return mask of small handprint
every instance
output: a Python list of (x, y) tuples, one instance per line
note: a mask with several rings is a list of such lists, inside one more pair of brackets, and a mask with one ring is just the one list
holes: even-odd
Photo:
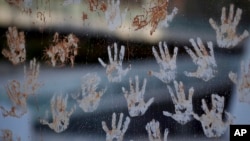
[(45, 56), (46, 58), (46, 59), (50, 60), (51, 63), (53, 67), (55, 67), (57, 63), (61, 63), (61, 65), (63, 65), (68, 61), (72, 62), (71, 63), (72, 68), (74, 65), (75, 56), (78, 55), (78, 45), (79, 39), (73, 34), (69, 34), (68, 36), (61, 38), (58, 32), (57, 31), (54, 35), (53, 40), (53, 44), (49, 45), (51, 46), (45, 50), (44, 58)]
[(82, 79), (82, 83), (81, 87), (82, 91), (81, 96), (79, 93), (77, 96), (73, 96), (73, 97), (77, 102), (78, 103), (80, 108), (85, 112), (92, 112), (96, 110), (99, 105), (100, 101), (101, 98), (106, 90), (107, 89), (104, 89), (100, 91), (97, 92), (97, 86), (99, 85), (100, 81), (100, 77), (95, 74), (87, 73)]
[(135, 76), (135, 89), (133, 84), (131, 78), (129, 80), (130, 88), (130, 92), (126, 91), (124, 87), (122, 87), (122, 90), (127, 101), (128, 108), (129, 114), (131, 117), (140, 116), (144, 115), (149, 106), (153, 103), (154, 99), (155, 98), (151, 98), (148, 102), (145, 103), (144, 99), (144, 95), (147, 81), (148, 80), (144, 79), (142, 88), (143, 89), (139, 90), (139, 80), (138, 76)]
[(214, 77), (217, 71), (215, 70), (217, 66), (214, 55), (213, 45), (212, 42), (208, 42), (207, 44), (209, 49), (210, 49), (210, 56), (208, 53), (205, 47), (200, 38), (197, 38), (198, 47), (197, 45), (194, 40), (195, 39), (191, 39), (189, 40), (194, 48), (196, 54), (190, 49), (188, 47), (184, 46), (184, 47), (189, 55), (190, 55), (193, 61), (197, 66), (198, 64), (198, 68), (196, 72), (186, 72), (185, 70), (184, 74), (189, 77), (195, 77), (203, 79), (205, 81), (207, 81)]
[(114, 59), (112, 58), (110, 46), (108, 46), (108, 52), (109, 60), (110, 64), (108, 66), (106, 63), (105, 64), (101, 58), (98, 58), (98, 60), (103, 67), (106, 68), (106, 73), (109, 81), (112, 82), (121, 82), (123, 76), (124, 77), (126, 75), (131, 68), (131, 66), (130, 65), (127, 69), (123, 70), (122, 66), (122, 62), (124, 57), (125, 51), (125, 47), (123, 46), (121, 46), (121, 49), (119, 55), (119, 61), (117, 60), (117, 56), (118, 52), (117, 49), (117, 45), (118, 44), (114, 43)]
[(41, 87), (42, 84), (39, 81), (38, 83), (38, 79), (40, 71), (40, 64), (37, 64), (35, 57), (34, 59), (30, 61), (30, 66), (28, 70), (27, 70), (25, 65), (24, 67), (24, 92), (28, 94), (34, 94), (36, 90), (40, 87)]
[(162, 82), (167, 83), (171, 82), (171, 81), (175, 80), (176, 74), (176, 57), (178, 52), (178, 48), (176, 46), (174, 49), (174, 53), (172, 57), (170, 56), (168, 48), (166, 43), (164, 42), (163, 41), (164, 51), (162, 48), (162, 42), (159, 42), (159, 48), (161, 56), (161, 59), (157, 52), (155, 48), (153, 47), (152, 46), (152, 51), (156, 60), (160, 67), (160, 72), (149, 71), (149, 75), (152, 75), (156, 77), (162, 81)]
[(250, 103), (250, 70), (249, 72), (250, 65), (249, 61), (246, 62), (242, 61), (241, 64), (241, 71), (239, 79), (237, 75), (238, 74), (231, 72), (229, 74), (229, 78), (230, 78), (232, 82), (236, 84), (237, 94), (238, 92), (239, 101), (242, 102)]
[(1, 129), (2, 135), (0, 136), (0, 140), (3, 141), (12, 141), (16, 140), (17, 141), (21, 141), (21, 138), (19, 137), (16, 138), (18, 139), (14, 139), (14, 137), (12, 136), (14, 136), (11, 130), (7, 129)]
[[(149, 141), (162, 141), (161, 136), (160, 129), (160, 125), (158, 121), (154, 121), (156, 120), (154, 118), (151, 122), (147, 123), (146, 128), (146, 129), (148, 133), (148, 135)], [(167, 127), (164, 131), (164, 137), (163, 141), (167, 141), (167, 138), (169, 131)]]
[(11, 63), (15, 65), (22, 63), (26, 60), (26, 54), (25, 41), (25, 37), (24, 32), (18, 32), (17, 28), (15, 27), (9, 27), (7, 32), (6, 33), (7, 40), (7, 44), (9, 48), (9, 50), (5, 49), (2, 50), (2, 55), (3, 53), (4, 57), (8, 58)]
[[(67, 111), (67, 105), (68, 95), (66, 95), (63, 99), (62, 95), (57, 95), (59, 96), (54, 95), (51, 100), (51, 105), (52, 121), (53, 122), (49, 123), (50, 122), (44, 119), (40, 119), (40, 123), (44, 125), (47, 125), (56, 132), (58, 133), (62, 132), (67, 129), (67, 128), (69, 124), (69, 119), (75, 110), (76, 109), (75, 105), (70, 111)], [(46, 114), (46, 119), (48, 115), (48, 111)]]
[(240, 42), (248, 36), (249, 36), (249, 34), (247, 30), (244, 31), (242, 35), (238, 36), (236, 32), (236, 28), (239, 23), (240, 19), (241, 19), (242, 9), (238, 8), (237, 9), (235, 16), (234, 18), (234, 5), (232, 4), (231, 3), (228, 17), (226, 20), (226, 9), (224, 6), (222, 9), (221, 21), (221, 25), (220, 28), (212, 18), (209, 19), (209, 23), (210, 23), (212, 27), (216, 32), (217, 43), (219, 47), (224, 48), (232, 48), (234, 47)]
[(170, 113), (166, 111), (163, 111), (163, 115), (170, 117), (171, 117), (177, 121), (179, 123), (183, 125), (192, 120), (193, 117), (192, 116), (193, 111), (192, 98), (194, 91), (193, 87), (189, 89), (189, 94), (187, 100), (184, 91), (184, 87), (182, 82), (179, 83), (179, 84), (175, 81), (174, 80), (174, 84), (176, 92), (176, 96), (175, 96), (173, 91), (171, 87), (169, 86), (167, 86), (171, 96), (173, 102), (175, 106), (175, 114)]
[(118, 27), (122, 25), (122, 23), (125, 19), (127, 12), (127, 7), (121, 15), (120, 10), (120, 0), (116, 0), (116, 3), (115, 0), (108, 0), (107, 3), (107, 8), (105, 12), (105, 18), (107, 22), (108, 26), (109, 29), (113, 31), (114, 30)]
[(209, 110), (206, 103), (204, 99), (202, 99), (202, 108), (205, 113), (206, 114), (203, 114), (199, 117), (197, 114), (193, 113), (194, 118), (199, 121), (201, 122), (204, 133), (207, 137), (219, 137), (224, 134), (230, 124), (232, 124), (234, 118), (230, 113), (226, 112), (225, 112), (227, 119), (227, 121), (225, 121), (222, 117), (223, 112), (224, 108), (224, 99), (223, 95), (221, 98), (220, 96), (216, 94), (212, 94), (212, 98), (211, 103), (212, 101), (212, 106), (211, 110)]
[(35, 57), (34, 59), (30, 61), (30, 66), (28, 70), (27, 70), (25, 65), (24, 67), (24, 81), (23, 83), (19, 81), (15, 80), (10, 81), (6, 87), (7, 94), (10, 99), (12, 103), (12, 106), (10, 110), (9, 111), (4, 108), (5, 107), (0, 106), (0, 110), (1, 108), (3, 112), (3, 116), (7, 116), (20, 117), (26, 113), (27, 113), (27, 99), (31, 94), (34, 95), (38, 88), (42, 86), (42, 85), (38, 80), (39, 75), (40, 71), (40, 67), (39, 63), (37, 64)]
[(4, 117), (9, 116), (15, 117), (19, 118), (26, 113), (27, 113), (27, 100), (28, 96), (27, 94), (22, 92), (21, 89), (21, 83), (19, 81), (13, 80), (9, 82), (9, 83), (6, 87), (7, 94), (10, 99), (12, 103), (12, 106), (10, 110), (9, 111), (4, 108), (5, 107), (0, 106), (1, 111), (2, 109), (2, 114)]
[[(119, 141), (123, 141), (123, 138), (125, 133), (128, 128), (130, 122), (130, 118), (128, 117), (126, 117), (126, 119), (123, 125), (123, 128), (122, 125), (123, 113), (120, 114), (119, 120), (117, 126), (116, 125), (116, 115), (117, 114), (113, 113), (112, 118), (112, 130), (109, 130), (106, 124), (106, 122), (102, 121), (102, 127), (105, 132), (106, 132), (106, 141), (112, 141), (114, 140)], [(121, 128), (122, 126), (122, 130)]]

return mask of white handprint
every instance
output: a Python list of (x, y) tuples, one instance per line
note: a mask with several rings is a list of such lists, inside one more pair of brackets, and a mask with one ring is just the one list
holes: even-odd
[(97, 92), (97, 86), (99, 85), (100, 81), (100, 77), (95, 74), (87, 73), (82, 79), (82, 83), (81, 87), (82, 91), (81, 95), (79, 94), (76, 96), (74, 97), (73, 95), (74, 100), (75, 98), (77, 102), (78, 103), (80, 108), (85, 112), (92, 112), (96, 110), (99, 105), (100, 101), (101, 98), (106, 90), (107, 89), (104, 89), (100, 91)]
[[(106, 122), (102, 121), (102, 127), (103, 129), (106, 133), (106, 141), (112, 141), (114, 140), (119, 141), (123, 141), (123, 138), (125, 133), (128, 128), (130, 122), (130, 118), (128, 117), (126, 117), (126, 119), (123, 125), (123, 128), (122, 125), (123, 113), (120, 114), (119, 120), (116, 127), (116, 123), (116, 115), (117, 114), (113, 113), (112, 118), (112, 130), (109, 130), (106, 124)], [(122, 130), (121, 128), (122, 126)]]
[(115, 0), (108, 0), (107, 10), (105, 12), (105, 18), (107, 22), (108, 26), (109, 29), (113, 31), (114, 30), (118, 27), (122, 25), (122, 23), (125, 19), (125, 17), (127, 13), (127, 7), (124, 12), (124, 13), (121, 14), (120, 11), (120, 0), (116, 0), (116, 2), (115, 4)]
[(174, 53), (172, 57), (170, 56), (168, 48), (166, 43), (164, 42), (163, 41), (164, 51), (162, 48), (162, 42), (159, 42), (159, 48), (161, 56), (161, 59), (157, 52), (155, 48), (153, 47), (152, 46), (152, 51), (156, 60), (160, 67), (160, 72), (149, 71), (149, 74), (154, 76), (161, 80), (162, 82), (167, 83), (168, 83), (174, 80), (176, 76), (176, 57), (178, 52), (178, 48), (176, 46), (174, 49)]
[(241, 19), (242, 9), (238, 8), (237, 9), (235, 16), (234, 18), (234, 5), (232, 4), (231, 3), (228, 17), (226, 20), (226, 9), (224, 6), (222, 9), (221, 21), (221, 25), (220, 28), (212, 18), (209, 19), (209, 23), (210, 23), (212, 27), (216, 32), (217, 43), (219, 47), (224, 48), (232, 48), (234, 47), (245, 38), (248, 36), (249, 36), (249, 34), (247, 30), (244, 30), (244, 32), (242, 35), (238, 36), (236, 32), (236, 28), (239, 23), (240, 19)]
[(128, 108), (129, 112), (129, 114), (131, 117), (140, 116), (144, 115), (149, 106), (153, 103), (154, 99), (155, 98), (151, 98), (148, 102), (145, 103), (144, 98), (144, 96), (146, 85), (147, 80), (145, 79), (144, 79), (142, 88), (143, 89), (139, 90), (139, 80), (138, 76), (135, 76), (135, 89), (133, 84), (131, 78), (129, 80), (130, 88), (130, 92), (126, 91), (124, 87), (122, 87), (122, 90), (127, 101)]
[(227, 121), (223, 120), (222, 117), (223, 112), (224, 108), (224, 99), (223, 95), (221, 98), (220, 96), (216, 94), (212, 94), (212, 106), (211, 110), (209, 110), (206, 103), (204, 99), (202, 99), (202, 108), (205, 113), (206, 114), (203, 114), (199, 117), (198, 115), (194, 113), (193, 115), (195, 119), (201, 122), (204, 133), (207, 137), (219, 137), (224, 134), (228, 127), (233, 121), (234, 117), (230, 114), (231, 113), (225, 112), (227, 119)]
[(236, 87), (240, 103), (241, 102), (245, 102), (250, 103), (250, 71), (249, 69), (250, 65), (249, 61), (244, 62), (243, 60), (241, 63), (241, 70), (240, 77), (236, 76), (238, 75), (232, 72), (229, 73), (229, 77), (236, 85)]
[(184, 74), (189, 77), (195, 77), (203, 79), (205, 81), (207, 81), (214, 77), (217, 71), (215, 70), (217, 66), (214, 56), (214, 53), (212, 41), (207, 43), (209, 50), (210, 48), (210, 56), (205, 48), (205, 47), (200, 38), (197, 38), (198, 47), (197, 45), (194, 40), (195, 39), (191, 39), (189, 40), (194, 48), (196, 54), (190, 49), (188, 47), (184, 46), (184, 47), (189, 55), (190, 55), (193, 61), (197, 66), (198, 64), (198, 68), (196, 72), (186, 72), (185, 70)]
[(117, 56), (118, 52), (117, 49), (117, 45), (118, 44), (114, 43), (114, 59), (112, 58), (110, 46), (108, 46), (108, 52), (109, 60), (110, 64), (108, 66), (106, 63), (105, 64), (101, 58), (98, 58), (98, 60), (103, 67), (106, 68), (106, 73), (110, 82), (121, 82), (123, 76), (124, 77), (126, 75), (131, 68), (131, 66), (128, 68), (124, 70), (123, 71), (122, 65), (123, 57), (124, 59), (125, 50), (124, 46), (121, 46), (121, 49), (119, 55), (119, 61), (117, 60)]
[[(71, 116), (75, 110), (76, 109), (75, 105), (70, 111), (67, 111), (67, 105), (68, 95), (66, 95), (63, 99), (62, 95), (57, 95), (59, 96), (54, 95), (51, 100), (51, 105), (52, 121), (51, 123), (45, 119), (40, 119), (40, 123), (44, 125), (47, 125), (56, 132), (58, 133), (62, 132), (66, 130), (69, 124), (69, 121)], [(47, 113), (46, 116), (48, 116)]]
[[(161, 136), (160, 129), (160, 125), (158, 121), (155, 121), (154, 118), (151, 122), (147, 123), (146, 128), (146, 129), (148, 133), (149, 141), (162, 141)], [(164, 137), (163, 141), (167, 141), (167, 138), (169, 131), (167, 128), (164, 130)]]
[(182, 82), (179, 83), (179, 84), (175, 81), (174, 80), (174, 84), (176, 92), (177, 97), (175, 96), (173, 91), (171, 87), (169, 86), (168, 85), (168, 89), (170, 93), (172, 100), (175, 106), (175, 114), (170, 113), (166, 111), (163, 111), (163, 115), (170, 117), (171, 117), (177, 121), (177, 122), (181, 124), (185, 124), (190, 121), (192, 120), (193, 107), (192, 102), (192, 98), (194, 91), (194, 89), (192, 88), (189, 89), (189, 94), (187, 100), (184, 91), (184, 87)]

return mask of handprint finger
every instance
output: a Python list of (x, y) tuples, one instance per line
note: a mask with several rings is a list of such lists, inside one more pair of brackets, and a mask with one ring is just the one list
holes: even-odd
[(228, 22), (229, 24), (232, 23), (233, 19), (234, 11), (234, 5), (232, 4), (231, 3), (229, 13)]
[(177, 99), (177, 103), (180, 99), (181, 101), (180, 92), (179, 85), (177, 81), (174, 81), (174, 85), (176, 93)]
[(226, 16), (226, 8), (224, 6), (222, 9), (221, 20), (221, 24), (223, 24), (227, 23)]
[[(215, 21), (211, 18), (210, 17), (209, 22), (212, 27), (216, 32), (219, 31), (219, 28)], [(225, 19), (224, 18), (224, 20), (225, 20)]]
[(114, 47), (114, 60), (116, 63), (117, 59), (117, 55), (118, 53), (117, 48), (117, 44), (115, 42)]
[(177, 94), (178, 101), (182, 101), (186, 100), (185, 96), (183, 83), (180, 81), (179, 86), (177, 82), (178, 87), (178, 91), (179, 91)]
[(154, 57), (155, 57), (158, 64), (162, 61), (161, 60), (155, 48), (153, 47), (152, 46), (152, 50)]
[(173, 114), (167, 111), (163, 111), (163, 115), (167, 116), (168, 117), (172, 117), (173, 115)]
[(148, 101), (145, 105), (145, 112), (147, 108), (148, 109), (149, 106), (154, 102), (154, 98), (150, 98), (150, 100), (148, 100)]
[(147, 81), (146, 77), (145, 79), (144, 77), (143, 84), (143, 85), (141, 89), (141, 93), (142, 97), (141, 95), (142, 98), (145, 92)]
[(125, 48), (122, 44), (119, 55), (119, 64), (121, 65), (122, 64), (125, 52)]
[(235, 84), (237, 84), (238, 79), (237, 78), (237, 74), (232, 72), (231, 70), (228, 75), (231, 81)]
[[(177, 13), (178, 12), (178, 8), (174, 7), (174, 8), (171, 13), (171, 14), (167, 16), (167, 21), (170, 22), (172, 21), (174, 17)], [(169, 24), (167, 23), (166, 23), (167, 25)]]
[(208, 43), (207, 41), (207, 45), (210, 51), (209, 50), (210, 54), (210, 55), (213, 59), (214, 57), (214, 53), (213, 44), (210, 40)]
[(195, 119), (199, 121), (201, 120), (199, 116), (195, 113), (192, 113), (192, 114), (194, 118)]
[(139, 79), (137, 75), (135, 77), (135, 84), (136, 88), (135, 86), (135, 92), (138, 93), (139, 93)]
[(162, 46), (162, 42), (159, 42), (159, 46), (158, 44), (160, 52), (162, 60), (166, 60), (166, 59)]
[(237, 8), (235, 16), (233, 22), (234, 27), (236, 27), (238, 24), (241, 18), (242, 10), (239, 8)]
[(171, 97), (173, 102), (175, 105), (178, 104), (177, 100), (175, 96), (171, 87), (169, 86), (167, 86)]
[(123, 125), (122, 133), (124, 134), (128, 128), (130, 122), (130, 118), (128, 117), (126, 117), (126, 119)]
[(147, 131), (148, 135), (150, 139), (154, 139), (152, 137), (152, 133), (150, 127), (150, 123), (147, 123), (146, 127), (145, 128)]
[(218, 95), (212, 94), (212, 109), (216, 111), (220, 114), (223, 112), (224, 106), (224, 97), (223, 96), (221, 97)]
[(192, 86), (189, 90), (189, 94), (188, 99), (191, 104), (192, 104), (192, 99), (194, 92), (194, 88)]
[(189, 40), (194, 48), (194, 49), (196, 53), (199, 57), (203, 58), (203, 56), (200, 50), (194, 40), (195, 39), (190, 38), (192, 39)]
[(156, 77), (161, 80), (162, 78), (162, 74), (158, 72), (150, 71), (149, 70), (149, 75), (152, 75)]
[(167, 127), (164, 131), (164, 136), (163, 141), (167, 141), (167, 139), (169, 132), (168, 128)]
[(109, 133), (109, 130), (106, 124), (106, 122), (102, 121), (102, 126), (103, 130), (107, 133)]
[(119, 130), (121, 129), (123, 116), (124, 116), (123, 113), (121, 113), (119, 119), (117, 127), (118, 131)]
[(177, 54), (178, 52), (178, 48), (176, 46), (174, 49), (174, 53), (172, 59), (172, 60), (176, 61)]
[(242, 41), (244, 39), (249, 36), (249, 32), (246, 30), (244, 30), (243, 34), (239, 36), (239, 41), (238, 42)]
[(112, 129), (116, 129), (116, 114), (114, 112), (112, 115), (112, 123), (111, 126), (112, 124)]
[(209, 113), (209, 108), (208, 110), (207, 104), (203, 98), (202, 101), (202, 107), (203, 111), (207, 114)]
[(198, 36), (197, 41), (198, 45), (204, 56), (208, 56), (208, 54), (207, 50), (206, 50), (204, 45), (199, 37)]
[(108, 46), (108, 55), (110, 64), (114, 63), (113, 62), (113, 60), (111, 52), (110, 46)]
[(198, 58), (194, 53), (192, 50), (185, 46), (184, 47), (187, 52), (191, 57), (194, 63), (197, 64), (198, 60)]
[(104, 61), (100, 58), (98, 58), (99, 63), (105, 68), (106, 68), (107, 64), (103, 62)]
[(166, 43), (167, 42), (163, 42), (164, 47), (165, 55), (164, 55), (166, 59), (165, 61), (169, 62), (171, 59), (169, 52), (168, 47)]
[(124, 87), (122, 87), (122, 90), (124, 94), (125, 98), (129, 97), (128, 96), (127, 93), (129, 92), (127, 91), (126, 91)]

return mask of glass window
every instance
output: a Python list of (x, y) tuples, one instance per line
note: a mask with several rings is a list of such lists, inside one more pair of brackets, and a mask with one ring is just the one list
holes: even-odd
[(235, 0), (229, 1), (201, 0), (91, 0), (5, 0), (0, 2), (0, 140), (6, 141), (13, 140), (31, 141), (38, 140), (48, 141), (53, 140), (130, 141), (167, 141), (184, 140), (197, 141), (215, 138), (219, 141), (229, 140), (229, 129), (231, 124), (250, 124), (249, 118), (250, 90), (249, 50), (250, 44), (249, 36), (250, 26), (250, 2)]

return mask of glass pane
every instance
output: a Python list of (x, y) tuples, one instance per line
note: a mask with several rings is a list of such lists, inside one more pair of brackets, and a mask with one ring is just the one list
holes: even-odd
[(0, 2), (0, 99), (0, 140), (8, 141), (12, 139), (25, 141), (42, 140), (46, 141), (56, 140), (127, 141), (148, 141), (185, 140), (196, 141), (213, 139), (220, 140), (229, 140), (229, 126), (235, 124), (250, 124), (249, 120), (250, 86), (249, 55), (250, 3), (246, 1), (239, 1), (191, 0), (187, 1), (179, 0), (57, 0), (6, 0)]

